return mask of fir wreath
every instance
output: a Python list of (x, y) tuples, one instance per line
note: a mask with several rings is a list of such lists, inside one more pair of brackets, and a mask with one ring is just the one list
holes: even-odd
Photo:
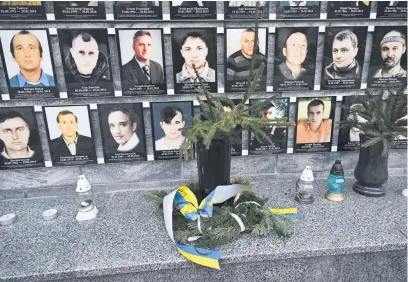
[[(272, 213), (269, 208), (265, 205), (269, 199), (256, 196), (252, 191), (245, 192), (234, 198), (232, 198), (221, 204), (214, 205), (213, 216), (209, 218), (201, 218), (201, 234), (198, 229), (196, 221), (189, 221), (182, 215), (178, 206), (174, 204), (173, 209), (173, 227), (175, 240), (180, 243), (187, 245), (194, 245), (195, 247), (212, 248), (231, 242), (239, 238), (241, 233), (258, 236), (266, 236), (274, 233), (281, 237), (288, 238), (293, 234), (286, 225), (286, 223), (295, 221), (293, 219), (282, 215)], [(163, 199), (168, 193), (165, 191), (154, 191), (153, 193), (145, 195), (145, 199), (155, 201), (158, 207), (163, 211)], [(205, 197), (196, 181), (191, 181), (186, 185), (195, 194), (199, 202)], [(241, 232), (241, 227), (231, 213), (236, 214), (242, 221), (245, 227), (245, 231)], [(235, 183), (249, 185), (248, 181), (239, 178)], [(198, 241), (191, 241), (192, 238), (198, 238)]]

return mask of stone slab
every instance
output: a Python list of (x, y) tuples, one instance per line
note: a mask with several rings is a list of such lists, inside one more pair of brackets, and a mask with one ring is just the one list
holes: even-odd
[[(161, 278), (183, 273), (200, 273), (218, 277), (209, 270), (185, 261), (175, 248), (164, 229), (161, 212), (142, 197), (149, 191), (129, 191), (97, 194), (95, 202), (100, 211), (97, 219), (86, 223), (77, 223), (74, 218), (77, 209), (73, 196), (16, 200), (2, 200), (0, 207), (0, 214), (16, 212), (20, 219), (13, 225), (0, 228), (0, 278), (4, 281), (40, 281), (83, 278), (96, 276), (123, 275), (127, 273), (138, 273), (142, 279), (152, 277), (154, 272)], [(323, 281), (321, 277), (335, 277), (328, 266), (343, 265), (340, 273), (346, 282), (356, 276), (358, 281), (401, 281), (407, 277), (402, 266), (406, 264), (406, 236), (407, 214), (406, 198), (400, 194), (407, 184), (406, 177), (392, 177), (385, 186), (387, 194), (380, 198), (368, 198), (352, 192), (352, 181), (346, 181), (344, 203), (331, 203), (324, 198), (327, 189), (325, 180), (315, 181), (315, 203), (311, 205), (301, 205), (294, 201), (296, 178), (283, 181), (271, 181), (261, 178), (253, 182), (253, 189), (260, 195), (272, 198), (268, 207), (298, 207), (302, 219), (290, 227), (294, 233), (290, 239), (281, 239), (274, 235), (262, 238), (245, 235), (238, 240), (218, 248), (224, 254), (220, 266), (228, 273), (237, 273), (235, 277), (239, 282), (246, 273), (238, 270), (242, 265), (253, 266), (259, 265), (258, 275), (253, 274), (257, 281), (264, 281), (262, 277), (273, 277), (275, 266), (293, 264), (282, 277), (298, 277), (295, 270), (314, 281)], [(358, 272), (357, 264), (341, 262), (340, 255), (362, 255), (356, 261), (369, 262), (378, 269), (378, 276), (367, 275), (371, 280), (364, 280), (363, 271)], [(42, 211), (54, 207), (61, 211), (61, 215), (56, 221), (45, 223), (39, 217)], [(321, 276), (303, 265), (315, 259), (316, 269), (321, 269)], [(380, 252), (386, 256), (382, 267), (380, 258), (375, 258)], [(356, 268), (355, 272), (348, 271), (353, 264)], [(403, 275), (392, 276), (392, 272)], [(110, 280), (115, 281), (133, 281), (129, 280)]]

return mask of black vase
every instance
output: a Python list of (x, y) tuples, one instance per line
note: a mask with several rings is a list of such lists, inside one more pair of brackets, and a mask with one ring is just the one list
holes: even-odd
[[(364, 148), (360, 147), (359, 157), (357, 165), (354, 172), (354, 176), (357, 181), (353, 186), (353, 190), (358, 193), (370, 197), (380, 197), (385, 195), (385, 191), (382, 185), (388, 181), (388, 152), (386, 156), (381, 156), (383, 149), (383, 142), (381, 141), (374, 145)], [(360, 143), (361, 145), (369, 139), (369, 136), (360, 133)]]
[(198, 173), (198, 177), (200, 189), (207, 195), (215, 189), (219, 185), (230, 185), (231, 150), (231, 143), (228, 136), (218, 136), (213, 139), (209, 149), (207, 150), (204, 144), (200, 142), (196, 143)]

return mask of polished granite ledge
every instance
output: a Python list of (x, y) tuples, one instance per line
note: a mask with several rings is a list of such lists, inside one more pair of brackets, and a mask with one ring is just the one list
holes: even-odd
[[(161, 213), (154, 206), (151, 202), (146, 202), (142, 196), (148, 192), (135, 187), (129, 191), (119, 192), (97, 193), (95, 201), (100, 211), (97, 219), (89, 222), (77, 223), (75, 219), (76, 207), (74, 196), (36, 198), (15, 200), (1, 200), (0, 215), (13, 212), (19, 216), (17, 222), (10, 226), (0, 226), (0, 281), (48, 281), (62, 279), (69, 281), (75, 278), (85, 279), (96, 276), (159, 272), (174, 269), (190, 271), (201, 271), (200, 267), (186, 261), (178, 253), (165, 231)], [(315, 203), (311, 205), (300, 205), (294, 201), (295, 178), (282, 180), (262, 179), (253, 182), (253, 189), (261, 195), (272, 198), (268, 206), (275, 207), (298, 207), (302, 218), (293, 228), (294, 234), (291, 239), (281, 239), (276, 236), (258, 238), (245, 235), (240, 239), (219, 249), (224, 255), (220, 266), (227, 271), (239, 263), (255, 263), (282, 262), (282, 260), (341, 256), (348, 255), (379, 253), (406, 254), (401, 258), (406, 260), (407, 232), (407, 200), (400, 193), (407, 185), (407, 177), (391, 177), (385, 187), (387, 192), (386, 196), (379, 198), (368, 198), (354, 193), (351, 188), (353, 181), (346, 179), (345, 202), (339, 204), (327, 201), (324, 197), (326, 190), (326, 180), (317, 180), (315, 184)], [(60, 211), (60, 216), (54, 221), (46, 222), (41, 219), (41, 212), (53, 207)]]

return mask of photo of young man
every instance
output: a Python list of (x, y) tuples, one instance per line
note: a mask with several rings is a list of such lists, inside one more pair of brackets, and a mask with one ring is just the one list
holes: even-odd
[(54, 166), (65, 165), (75, 165), (96, 163), (96, 156), (94, 142), (92, 135), (90, 124), (89, 110), (88, 106), (68, 106), (64, 107), (54, 106), (43, 107), (47, 126), (51, 157)]
[(48, 38), (48, 31), (39, 29), (37, 30), (2, 30), (0, 37), (3, 52), (2, 52), (7, 71), (9, 90), (11, 98), (20, 99), (37, 97), (48, 98), (57, 98), (57, 91), (55, 84), (51, 53)]
[(175, 92), (181, 94), (195, 92), (200, 85), (196, 72), (197, 71), (204, 83), (204, 86), (211, 92), (217, 92), (216, 73), (216, 47), (213, 42), (216, 42), (216, 30), (213, 28), (207, 28), (205, 29), (172, 29), (173, 64), (173, 69), (175, 74)]
[(331, 141), (332, 135), (334, 114), (336, 97), (323, 97), (319, 98), (298, 98), (297, 103), (298, 108), (296, 121), (297, 120), (295, 144), (295, 152), (320, 152), (331, 151)]
[(24, 168), (44, 166), (43, 157), (37, 125), (34, 112), (32, 107), (20, 107), (18, 108), (0, 108), (0, 169)]
[(113, 96), (113, 88), (111, 71), (109, 59), (109, 52), (108, 35), (106, 29), (58, 29), (58, 36), (60, 43), (61, 52), (63, 60), (65, 79), (68, 95), (72, 97), (92, 97)]
[(104, 153), (106, 163), (112, 162), (124, 162), (146, 160), (146, 148), (144, 134), (143, 112), (142, 103), (135, 103), (133, 104), (108, 104), (98, 105), (98, 110), (102, 132)]
[(317, 37), (317, 28), (312, 27), (308, 28), (277, 28), (276, 53), (277, 60), (275, 63), (274, 90), (280, 91), (291, 90), (310, 90), (314, 88), (314, 80), (316, 59)]
[(407, 42), (406, 36), (407, 32), (407, 26), (395, 26), (391, 27), (375, 27), (373, 49), (371, 55), (371, 62), (368, 80), (369, 87), (377, 88), (386, 87), (390, 85), (398, 87), (407, 81)]
[(157, 103), (151, 103), (151, 107), (154, 143), (155, 159), (167, 159), (178, 158), (180, 146), (185, 139), (183, 131), (183, 127), (191, 125), (191, 119), (186, 119), (186, 116), (193, 116), (192, 102), (165, 102), (161, 103)]
[(106, 20), (106, 15), (104, 1), (56, 1), (52, 3), (54, 4), (54, 9), (55, 19), (60, 20), (80, 20), (89, 19), (94, 20), (99, 19)]
[[(273, 125), (269, 125), (271, 126), (266, 126), (262, 129), (265, 134), (272, 140), (273, 144), (271, 144), (267, 141), (262, 138), (256, 138), (252, 132), (250, 132), (249, 137), (249, 154), (267, 154), (286, 153), (287, 149), (287, 141), (288, 137), (287, 132), (287, 127), (280, 127)], [(257, 114), (262, 120), (269, 121), (273, 122), (273, 120), (281, 118), (289, 118), (289, 98), (281, 98), (276, 100), (273, 102), (269, 101), (265, 102), (258, 108), (254, 109), (255, 114)], [(255, 103), (259, 103), (259, 100), (254, 100), (250, 99), (250, 106), (254, 105)]]
[(139, 95), (154, 94), (164, 94), (166, 89), (165, 80), (165, 75), (163, 69), (164, 62), (163, 61), (162, 29), (148, 30), (122, 29), (117, 29), (118, 39), (118, 44), (120, 48), (120, 59), (122, 63), (121, 71), (122, 91), (123, 96)]
[(323, 70), (322, 89), (360, 89), (362, 69), (364, 59), (367, 32), (367, 27), (348, 27), (347, 29), (341, 28), (326, 28), (326, 29)]
[(254, 75), (259, 69), (261, 64), (264, 63), (264, 70), (260, 77), (259, 82), (256, 88), (257, 91), (266, 91), (266, 84), (267, 64), (265, 56), (267, 52), (267, 28), (259, 28), (258, 36), (258, 41), (257, 43), (258, 47), (255, 51), (255, 31), (251, 28), (247, 29), (226, 29), (226, 54), (227, 58), (226, 69), (226, 79), (225, 92), (230, 92), (245, 91), (249, 74), (250, 72), (253, 56), (257, 57), (256, 58), (254, 66)]

